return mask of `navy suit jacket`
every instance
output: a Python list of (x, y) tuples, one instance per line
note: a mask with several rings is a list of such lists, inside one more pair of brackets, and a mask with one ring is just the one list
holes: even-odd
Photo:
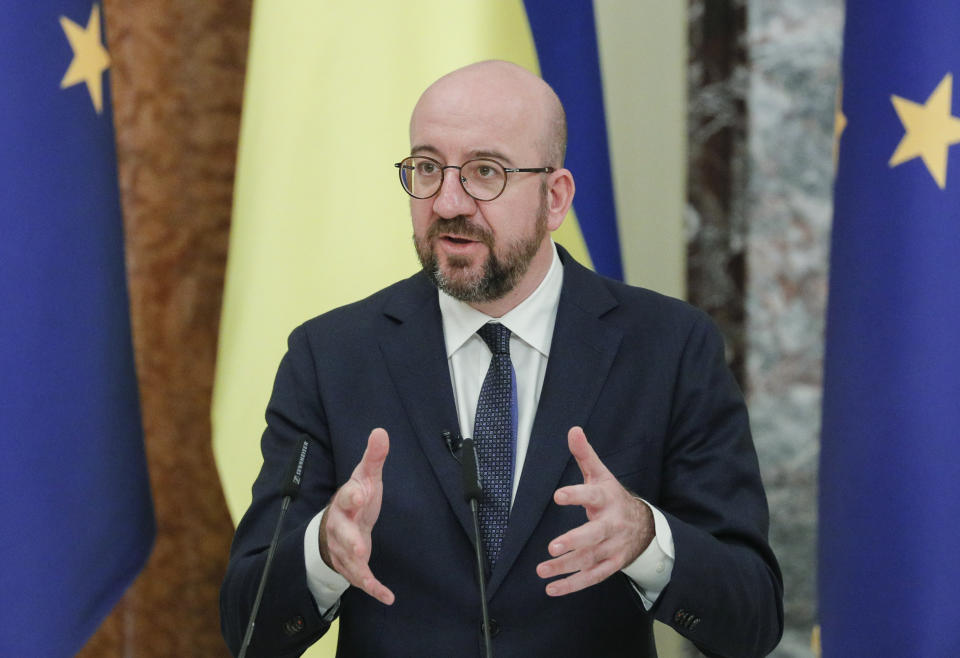
[[(709, 655), (743, 658), (768, 654), (782, 633), (782, 579), (767, 540), (768, 513), (742, 395), (725, 364), (722, 337), (705, 314), (681, 302), (603, 278), (582, 267), (561, 249), (564, 277), (552, 347), (528, 451), (499, 559), (488, 579), (487, 590), (496, 657), (656, 656), (651, 627), (654, 617), (672, 626)], [(341, 599), (338, 656), (481, 656), (482, 644), (470, 514), (463, 497), (460, 469), (440, 435), (458, 428), (436, 289), (421, 273), (362, 300), (310, 320), (292, 332), (267, 411), (267, 427), (262, 440), (263, 468), (253, 488), (253, 502), (238, 527), (221, 596), (222, 628), (230, 648), (238, 651), (280, 507), (279, 484), (302, 432), (312, 437), (301, 492), (290, 508), (265, 593), (249, 655), (297, 656), (328, 629), (307, 588), (303, 552), (304, 529), (359, 463), (371, 428), (385, 427), (391, 444), (383, 474), (383, 506), (372, 536), (371, 570), (397, 597), (388, 607), (351, 586)], [(564, 597), (548, 598), (534, 567), (548, 557), (547, 542), (586, 521), (582, 507), (559, 507), (551, 501), (556, 488), (583, 481), (567, 446), (567, 431), (581, 425), (602, 461), (626, 487), (663, 510), (674, 536), (675, 560), (671, 581), (651, 611), (646, 611), (625, 575), (618, 573), (598, 585)]]

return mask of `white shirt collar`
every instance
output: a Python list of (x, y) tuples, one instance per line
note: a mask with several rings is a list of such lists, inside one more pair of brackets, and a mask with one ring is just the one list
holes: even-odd
[(548, 358), (550, 349), (558, 304), (563, 282), (563, 268), (555, 244), (551, 241), (553, 257), (550, 267), (542, 282), (527, 298), (500, 318), (493, 318), (444, 292), (439, 290), (439, 303), (448, 358), (473, 336), (482, 325), (494, 319), (506, 326), (514, 335)]

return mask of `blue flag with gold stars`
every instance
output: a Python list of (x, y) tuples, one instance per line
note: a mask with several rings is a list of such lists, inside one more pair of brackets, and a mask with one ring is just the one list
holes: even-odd
[(868, 656), (960, 657), (960, 625), (955, 598), (960, 590), (960, 197), (960, 51), (960, 3), (955, 0), (848, 1), (838, 120), (839, 141), (826, 339), (822, 442), (820, 469), (819, 596), (823, 654), (827, 657)]
[(89, 0), (7, 2), (0, 32), (0, 392), (0, 656), (73, 656), (85, 643), (144, 564), (153, 542), (154, 527), (134, 369), (107, 69), (111, 66), (103, 35), (101, 8)]

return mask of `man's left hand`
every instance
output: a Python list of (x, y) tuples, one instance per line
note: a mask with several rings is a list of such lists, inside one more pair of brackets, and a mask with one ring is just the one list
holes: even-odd
[(554, 539), (548, 546), (548, 552), (554, 558), (538, 564), (537, 573), (542, 579), (564, 574), (573, 574), (548, 584), (545, 592), (551, 596), (560, 596), (584, 589), (602, 581), (634, 561), (649, 544), (655, 534), (653, 515), (648, 506), (625, 489), (600, 460), (580, 427), (572, 427), (568, 434), (568, 445), (584, 477), (584, 484), (559, 488), (554, 495), (554, 501), (559, 505), (579, 505), (585, 508), (588, 522)]

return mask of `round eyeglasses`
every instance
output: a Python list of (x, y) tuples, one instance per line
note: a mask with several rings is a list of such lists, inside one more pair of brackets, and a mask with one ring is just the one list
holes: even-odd
[(467, 194), (479, 201), (491, 201), (500, 196), (505, 189), (508, 173), (550, 173), (554, 171), (554, 167), (524, 168), (508, 168), (491, 159), (472, 159), (459, 166), (442, 164), (432, 158), (424, 156), (410, 156), (393, 165), (399, 169), (399, 178), (404, 189), (410, 196), (420, 199), (430, 198), (438, 193), (442, 185), (446, 168), (458, 170), (460, 183)]

